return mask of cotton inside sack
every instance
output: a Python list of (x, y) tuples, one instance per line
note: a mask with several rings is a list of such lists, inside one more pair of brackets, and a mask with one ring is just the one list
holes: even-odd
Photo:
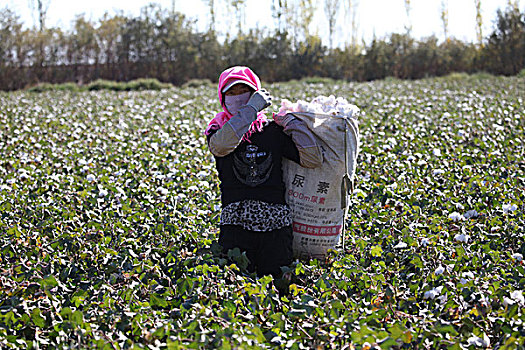
[(344, 226), (345, 215), (348, 208), (348, 197), (349, 181), (353, 181), (359, 149), (359, 135), (357, 117), (359, 109), (354, 106), (353, 113), (346, 116), (296, 112), (291, 114), (303, 121), (313, 133), (323, 153), (323, 166), (312, 169), (301, 167), (298, 163), (283, 159), (283, 176), (286, 188), (285, 198), (293, 213), (293, 248), (295, 257), (322, 258), (326, 255), (328, 249), (334, 249), (338, 243)]

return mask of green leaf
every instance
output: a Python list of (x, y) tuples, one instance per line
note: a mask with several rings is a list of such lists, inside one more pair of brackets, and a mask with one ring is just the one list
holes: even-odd
[(150, 304), (154, 306), (158, 306), (159, 307), (164, 308), (168, 306), (168, 304), (164, 297), (161, 295), (152, 293), (150, 296)]
[(31, 314), (31, 318), (36, 326), (43, 328), (45, 327), (45, 319), (41, 314), (41, 310), (38, 308), (36, 308), (32, 310)]
[(82, 325), (84, 322), (83, 318), (83, 314), (81, 311), (77, 310), (76, 311), (75, 310), (71, 316), (71, 320), (74, 324), (78, 325)]
[(345, 309), (345, 307), (343, 303), (339, 299), (335, 299), (330, 302), (332, 308), (339, 309)]
[(404, 331), (404, 329), (398, 324), (396, 323), (392, 325), (388, 330), (393, 338), (395, 339), (399, 339), (403, 333)]
[(40, 280), (39, 283), (44, 289), (50, 289), (55, 287), (58, 286), (58, 282), (57, 281), (53, 275), (50, 275)]
[(263, 343), (266, 341), (266, 338), (263, 333), (259, 327), (255, 327), (251, 329), (254, 335), (255, 335), (258, 342)]
[(373, 246), (371, 250), (371, 255), (374, 257), (380, 257), (382, 255), (383, 251), (382, 247), (379, 245), (375, 245), (377, 246)]
[(381, 348), (384, 349), (388, 349), (392, 347), (397, 347), (398, 345), (397, 341), (394, 339), (390, 337), (385, 338), (380, 344)]

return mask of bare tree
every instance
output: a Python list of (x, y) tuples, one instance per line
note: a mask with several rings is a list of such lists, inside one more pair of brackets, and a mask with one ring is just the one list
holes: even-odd
[(209, 29), (212, 31), (216, 30), (215, 29), (216, 16), (215, 7), (215, 1), (213, 0), (203, 0), (204, 3), (208, 6), (210, 15), (210, 20)]
[(45, 22), (50, 3), (50, 0), (29, 0), (29, 4), (30, 8), (33, 12), (34, 17), (36, 12), (36, 17), (38, 18), (39, 30), (41, 32), (44, 30), (45, 26)]
[(519, 0), (508, 0), (507, 7), (511, 9), (514, 9), (519, 11)]
[(281, 3), (284, 3), (286, 7), (282, 8), (280, 14), (284, 29), (291, 34), (292, 43), (296, 43), (297, 40), (306, 39), (310, 36), (310, 27), (313, 21), (317, 0), (289, 0)]
[(448, 27), (449, 23), (448, 4), (448, 0), (442, 0), (441, 3), (441, 19), (443, 27), (444, 37), (445, 41), (448, 40)]
[(324, 6), (325, 13), (328, 19), (329, 29), (329, 43), (330, 48), (333, 48), (333, 36), (335, 28), (339, 6), (339, 0), (325, 0), (325, 8)]
[(411, 34), (412, 30), (411, 15), (410, 17), (411, 11), (411, 1), (409, 0), (404, 0), (405, 9), (407, 17), (407, 23), (405, 27), (406, 30), (409, 35)]
[(478, 44), (481, 46), (482, 44), (483, 34), (482, 30), (483, 22), (481, 10), (481, 0), (474, 0), (476, 11), (476, 32)]
[(358, 30), (357, 15), (359, 3), (359, 0), (348, 0), (343, 4), (347, 5), (345, 7), (345, 15), (350, 18), (351, 35), (350, 36), (350, 45), (355, 48), (357, 45), (357, 35)]
[(271, 10), (272, 8), (272, 16), (276, 19), (278, 31), (280, 32), (285, 30), (287, 26), (286, 24), (287, 20), (287, 16), (289, 12), (288, 4), (288, 0), (273, 0), (272, 3)]
[(246, 4), (246, 0), (227, 0), (229, 1), (229, 5), (232, 7), (235, 12), (237, 18), (238, 34), (242, 33), (242, 28), (244, 23), (244, 19), (245, 15), (244, 15)]

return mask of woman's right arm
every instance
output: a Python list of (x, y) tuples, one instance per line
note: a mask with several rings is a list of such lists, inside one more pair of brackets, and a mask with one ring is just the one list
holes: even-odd
[(208, 141), (209, 149), (214, 156), (223, 157), (234, 151), (241, 141), (242, 137), (249, 129), (252, 122), (256, 119), (257, 115), (254, 108), (249, 106), (245, 106), (240, 109), (238, 113), (234, 116), (220, 128), (215, 131), (212, 127)]
[(235, 149), (240, 143), (243, 136), (249, 129), (253, 121), (255, 121), (257, 117), (257, 113), (270, 105), (272, 97), (266, 90), (262, 89), (253, 93), (246, 105), (240, 108), (238, 113), (234, 116), (220, 128), (214, 132), (212, 131), (211, 137), (208, 137), (208, 142), (211, 153), (218, 157), (223, 157), (234, 151)]

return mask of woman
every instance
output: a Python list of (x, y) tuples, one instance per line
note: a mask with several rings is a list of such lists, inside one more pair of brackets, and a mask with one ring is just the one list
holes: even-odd
[(274, 116), (274, 121), (269, 122), (262, 111), (271, 105), (271, 96), (266, 90), (262, 89), (260, 81), (256, 74), (248, 67), (236, 66), (226, 70), (219, 76), (218, 95), (223, 110), (212, 119), (205, 132), (210, 150), (215, 157), (220, 182), (222, 210), (220, 220), (219, 243), (225, 252), (236, 247), (245, 252), (250, 262), (248, 271), (256, 271), (259, 276), (270, 274), (277, 278), (281, 272), (280, 267), (288, 265), (292, 262), (292, 220), (291, 211), (284, 201), (285, 188), (282, 178), (281, 164), (284, 157), (310, 168), (322, 165), (322, 156), (313, 136), (303, 123), (290, 114), (283, 116)]

